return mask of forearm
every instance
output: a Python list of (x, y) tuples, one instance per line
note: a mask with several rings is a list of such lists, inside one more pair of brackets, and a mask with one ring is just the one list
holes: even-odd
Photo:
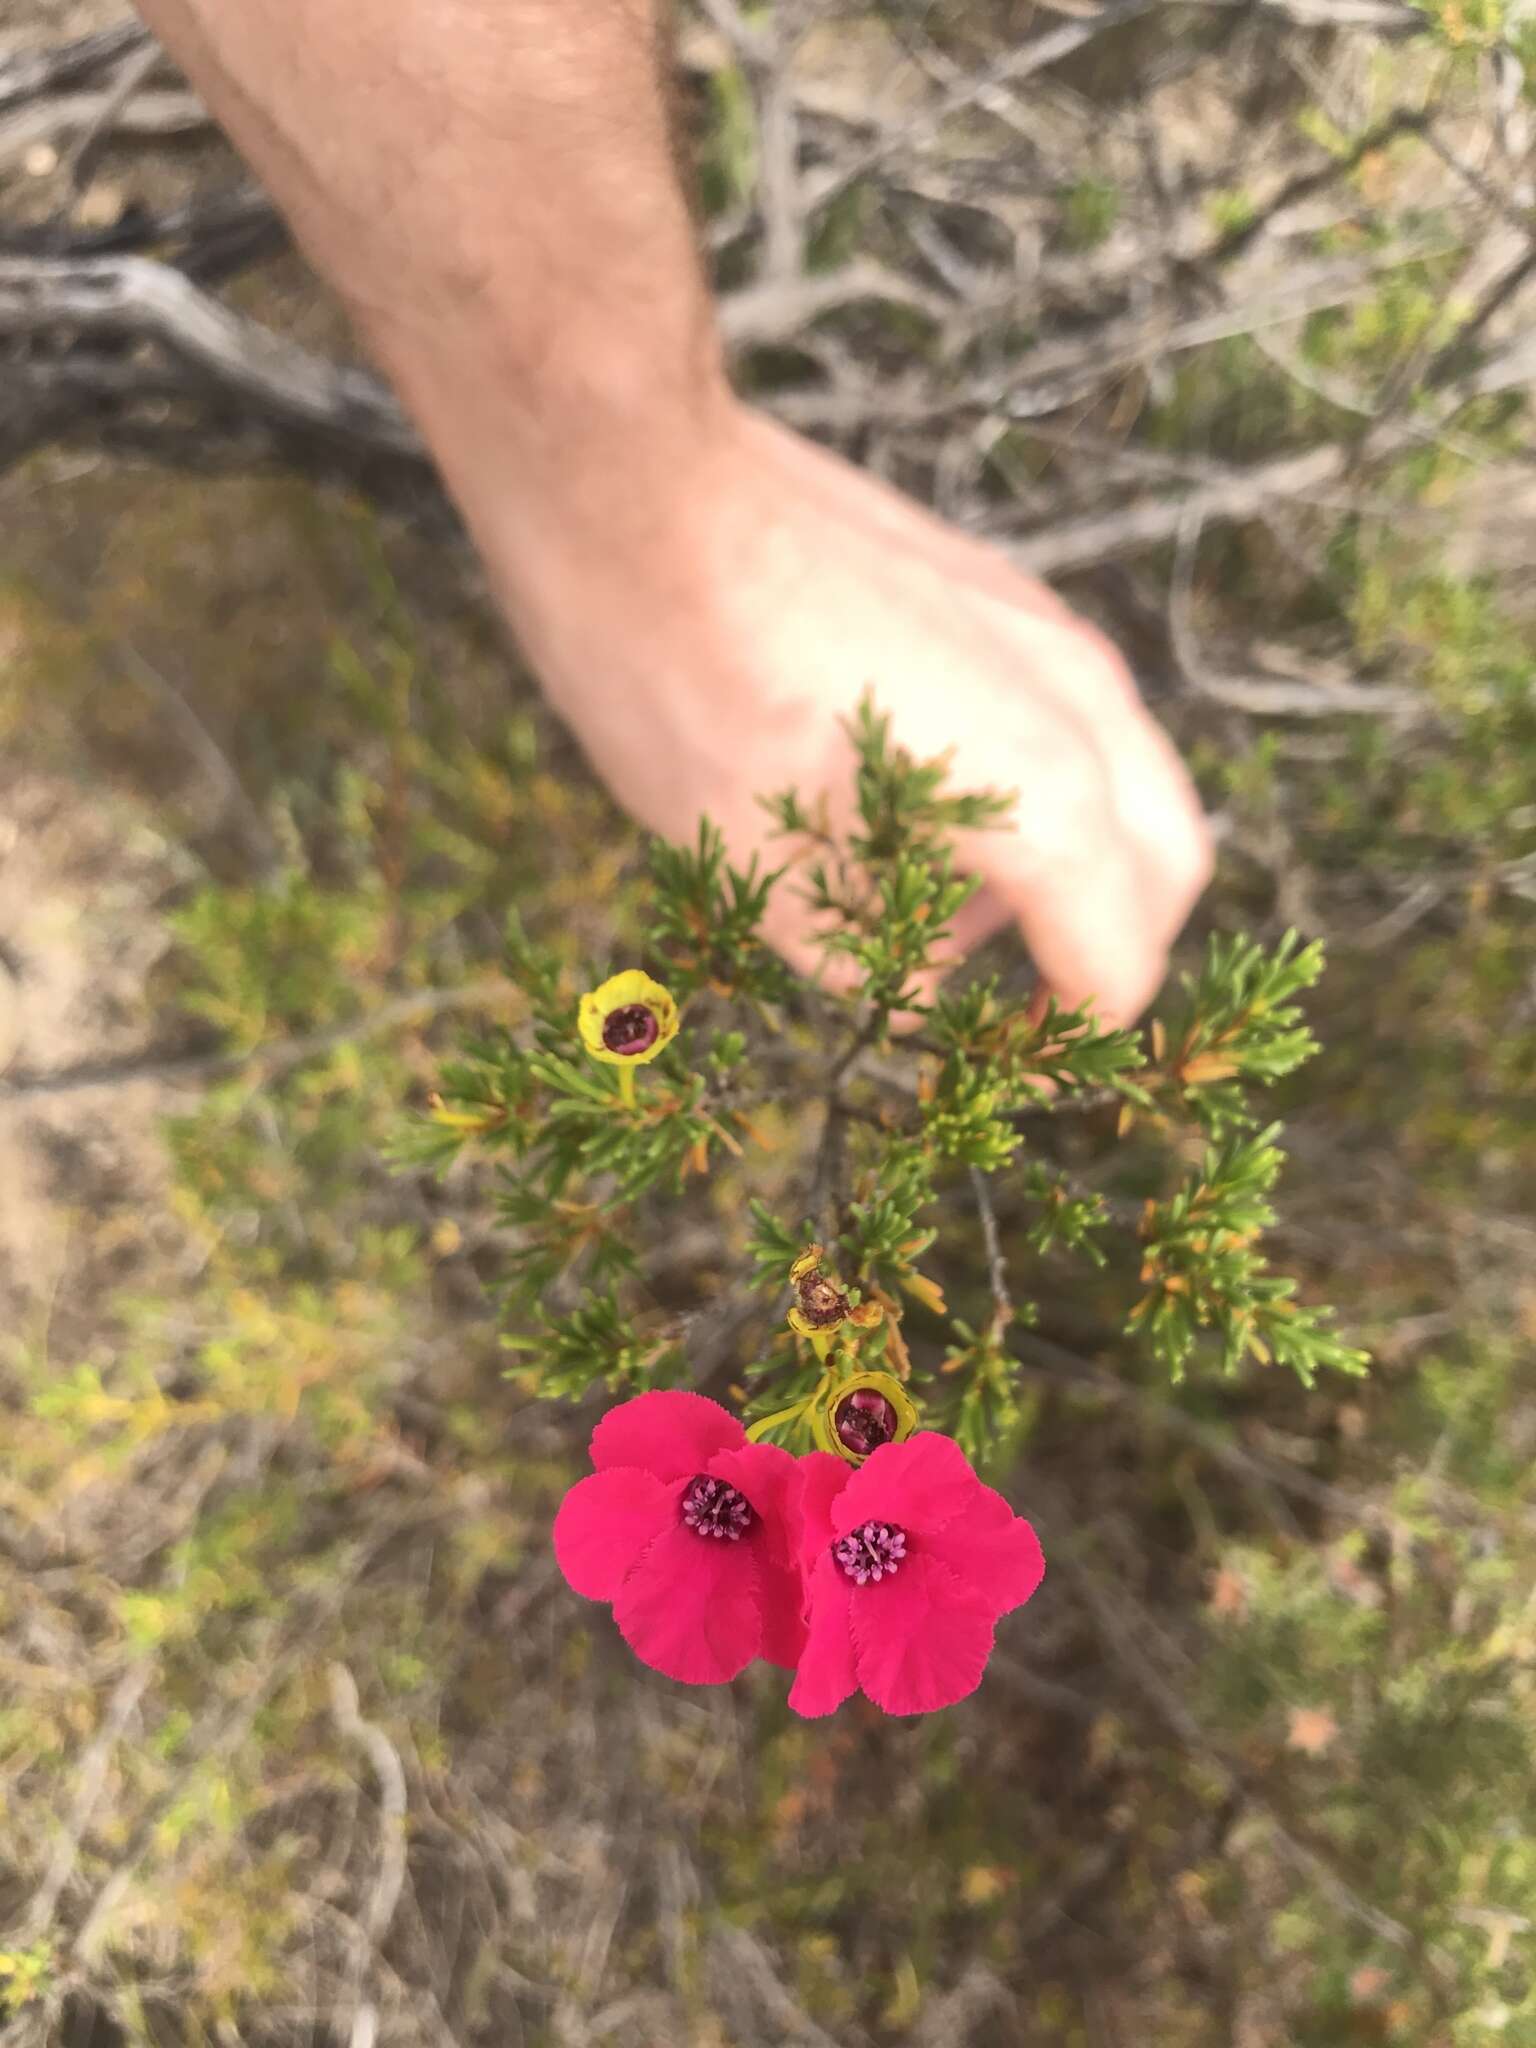
[(337, 286), (369, 344), (425, 431), (452, 487), (477, 526), (494, 518), (496, 551), (516, 554), (519, 533), (555, 516), (567, 525), (600, 520), (611, 540), (616, 507), (642, 519), (653, 492), (672, 487), (727, 398), (713, 316), (673, 162), (657, 46), (663, 0), (140, 0), (144, 14), (191, 76), (286, 213), (315, 264)]

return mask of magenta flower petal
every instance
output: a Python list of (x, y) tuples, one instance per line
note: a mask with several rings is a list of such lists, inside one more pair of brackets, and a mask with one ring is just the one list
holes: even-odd
[(761, 1658), (790, 1671), (797, 1669), (806, 1643), (807, 1631), (804, 1613), (805, 1598), (803, 1581), (798, 1567), (790, 1568), (764, 1557), (759, 1562), (763, 1625)]
[(595, 1427), (590, 1448), (594, 1466), (600, 1471), (617, 1466), (639, 1467), (664, 1480), (687, 1478), (708, 1469), (710, 1460), (721, 1451), (741, 1447), (746, 1437), (740, 1421), (717, 1403), (695, 1393), (679, 1390), (659, 1390), (646, 1393), (615, 1407)]
[(794, 1669), (805, 1637), (803, 1587), (799, 1565), (799, 1527), (800, 1477), (797, 1460), (779, 1446), (747, 1443), (739, 1449), (717, 1453), (709, 1465), (709, 1475), (734, 1487), (750, 1502), (757, 1520), (749, 1539), (758, 1555), (763, 1625), (762, 1657), (787, 1669)]
[(596, 1473), (577, 1483), (564, 1498), (555, 1520), (552, 1538), (558, 1565), (573, 1590), (589, 1599), (611, 1601), (616, 1597), (627, 1573), (651, 1540), (677, 1522), (679, 1483), (668, 1485), (643, 1470), (619, 1468)]
[(854, 1469), (848, 1462), (830, 1453), (815, 1451), (801, 1456), (797, 1462), (801, 1480), (800, 1515), (800, 1543), (805, 1572), (809, 1574), (816, 1559), (829, 1548), (834, 1538), (832, 1519), (833, 1505), (852, 1477)]
[[(865, 1694), (887, 1713), (902, 1715), (931, 1712), (967, 1697), (979, 1684), (994, 1641), (993, 1621), (984, 1601), (941, 1562), (919, 1550), (902, 1563), (897, 1574), (874, 1586), (860, 1587), (850, 1604), (857, 1679)], [(812, 1640), (817, 1629), (813, 1608)]]
[(852, 1632), (853, 1585), (827, 1552), (823, 1552), (811, 1573), (809, 1586), (808, 1633), (788, 1702), (792, 1710), (806, 1718), (817, 1718), (830, 1714), (859, 1687)]
[(762, 1528), (761, 1540), (777, 1563), (791, 1568), (797, 1561), (800, 1497), (800, 1479), (795, 1458), (780, 1446), (748, 1443), (713, 1454), (706, 1469), (709, 1475), (733, 1486), (749, 1501)]
[(626, 1576), (613, 1604), (615, 1622), (640, 1661), (678, 1682), (713, 1685), (733, 1678), (760, 1653), (764, 1634), (759, 1567), (750, 1543), (705, 1540), (679, 1521), (654, 1539)]
[(1044, 1575), (1045, 1562), (1034, 1527), (1014, 1513), (1008, 1502), (992, 1489), (978, 1484), (976, 1501), (964, 1513), (923, 1539), (923, 1551), (951, 1568), (959, 1579), (982, 1598), (995, 1619), (1025, 1604), (1036, 1591)]
[(918, 1433), (904, 1442), (881, 1445), (852, 1476), (830, 1510), (834, 1533), (839, 1537), (868, 1521), (893, 1522), (914, 1533), (935, 1531), (964, 1511), (973, 1501), (981, 1486), (959, 1446), (950, 1438), (932, 1431)]

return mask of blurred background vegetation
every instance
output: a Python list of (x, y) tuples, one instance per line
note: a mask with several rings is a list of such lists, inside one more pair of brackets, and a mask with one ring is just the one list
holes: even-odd
[[(78, 261), (147, 256), (287, 341), (289, 370), (345, 361), (343, 326), (183, 87), (106, 5), (21, 0), (0, 28), (0, 2028), (6, 2044), (407, 2043), (1329, 2048), (1536, 2045), (1536, 661), (1536, 484), (1525, 385), (1536, 365), (1531, 27), (1500, 0), (1279, 0), (1052, 9), (1013, 0), (698, 9), (679, 20), (682, 113), (740, 378), (769, 405), (1013, 550), (1109, 628), (1199, 771), (1224, 854), (1200, 927), (1325, 936), (1332, 967), (1310, 1012), (1326, 1050), (1293, 1091), (1282, 1250), (1377, 1359), (1368, 1382), (1157, 1385), (1103, 1365), (1097, 1305), (1033, 1272), (1042, 1347), (1013, 1491), (1042, 1527), (1052, 1570), (973, 1700), (927, 1722), (794, 1723), (775, 1673), (692, 1694), (646, 1675), (554, 1575), (546, 1529), (587, 1427), (507, 1382), (485, 1293), (498, 1259), (488, 1178), (392, 1173), (383, 1158), (456, 1031), (518, 1015), (501, 964), (508, 911), (580, 960), (643, 943), (637, 846), (505, 650), (470, 558), (383, 403), (340, 428), (203, 359), (133, 302), (92, 323), (36, 307)], [(668, 1300), (702, 1300), (752, 1191), (774, 1196), (804, 1136), (788, 1121), (777, 1152), (718, 1182), (676, 1235)]]

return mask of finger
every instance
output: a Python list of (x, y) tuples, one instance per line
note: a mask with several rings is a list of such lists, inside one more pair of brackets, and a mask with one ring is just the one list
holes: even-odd
[(815, 918), (808, 902), (788, 877), (771, 894), (760, 928), (763, 939), (774, 948), (797, 974), (831, 994), (846, 995), (858, 985), (862, 972), (846, 953), (828, 948), (818, 941), (818, 933), (829, 929), (828, 920)]
[(921, 1007), (900, 1011), (892, 1017), (893, 1028), (900, 1035), (921, 1027), (947, 976), (962, 963), (968, 953), (998, 932), (1011, 926), (1015, 920), (1009, 904), (984, 885), (957, 910), (945, 939), (938, 943), (933, 963), (914, 974), (912, 985), (913, 1002)]
[[(832, 994), (847, 994), (859, 984), (860, 970), (844, 953), (829, 952), (815, 940), (818, 924), (804, 898), (793, 889), (781, 887), (771, 898), (761, 927), (762, 935), (798, 973)], [(972, 949), (1015, 922), (1011, 904), (984, 884), (957, 912), (944, 939), (936, 946), (937, 959), (914, 977), (914, 1001), (930, 1006), (944, 980)], [(892, 1017), (893, 1027), (899, 1033), (910, 1031), (924, 1022), (920, 1010), (905, 1010)]]
[(1209, 829), (1195, 788), (1171, 742), (1144, 706), (1128, 669), (1110, 644), (1084, 622), (1070, 621), (1065, 627), (1015, 614), (1009, 629), (1035, 687), (1043, 687), (1072, 718), (1104, 768), (1116, 825), (1133, 850), (1147, 917), (1162, 939), (1173, 938), (1212, 875), (1213, 853)]
[(950, 936), (942, 950), (950, 958), (943, 972), (1013, 922), (1010, 906), (992, 889), (984, 883), (960, 908), (951, 921)]
[(1011, 910), (1040, 974), (1065, 1007), (1091, 1004), (1102, 1025), (1128, 1025), (1142, 1012), (1161, 984), (1167, 965), (1167, 936), (1147, 919), (1135, 861), (1108, 818), (1101, 816), (1094, 830), (1062, 840), (1046, 852), (1031, 847), (1020, 834), (995, 834), (967, 848), (967, 862), (985, 875), (990, 888)]
[[(796, 972), (831, 995), (847, 995), (859, 986), (863, 971), (844, 953), (827, 949), (816, 941), (817, 924), (806, 903), (791, 891), (779, 890), (771, 900), (761, 927), (762, 935)], [(1010, 907), (985, 891), (965, 904), (957, 915), (949, 936), (938, 947), (939, 959), (913, 977), (914, 1002), (930, 1006), (944, 978), (959, 964), (971, 946), (1014, 921)], [(913, 1030), (924, 1021), (920, 1010), (903, 1010), (892, 1015), (892, 1026), (898, 1034)]]
[(1147, 917), (1169, 938), (1178, 930), (1209, 879), (1213, 859), (1209, 834), (1195, 791), (1174, 749), (1144, 707), (1127, 667), (1111, 644), (1042, 583), (1021, 574), (1001, 551), (952, 527), (883, 482), (772, 422), (752, 416), (764, 440), (764, 453), (843, 518), (920, 555), (953, 582), (1021, 655), (1021, 686), (1042, 689), (1059, 710), (1068, 713), (1109, 770), (1112, 802), (1121, 830), (1136, 845)]

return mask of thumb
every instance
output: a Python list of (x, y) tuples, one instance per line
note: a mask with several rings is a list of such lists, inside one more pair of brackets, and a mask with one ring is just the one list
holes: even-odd
[(1102, 1026), (1122, 1026), (1134, 1022), (1155, 995), (1166, 973), (1168, 953), (1164, 934), (1149, 917), (1132, 855), (1121, 837), (1108, 831), (1091, 843), (1045, 853), (1010, 832), (977, 836), (967, 849), (970, 867), (985, 878), (987, 898), (1016, 921), (1041, 977), (1065, 1007), (1091, 1004)]

